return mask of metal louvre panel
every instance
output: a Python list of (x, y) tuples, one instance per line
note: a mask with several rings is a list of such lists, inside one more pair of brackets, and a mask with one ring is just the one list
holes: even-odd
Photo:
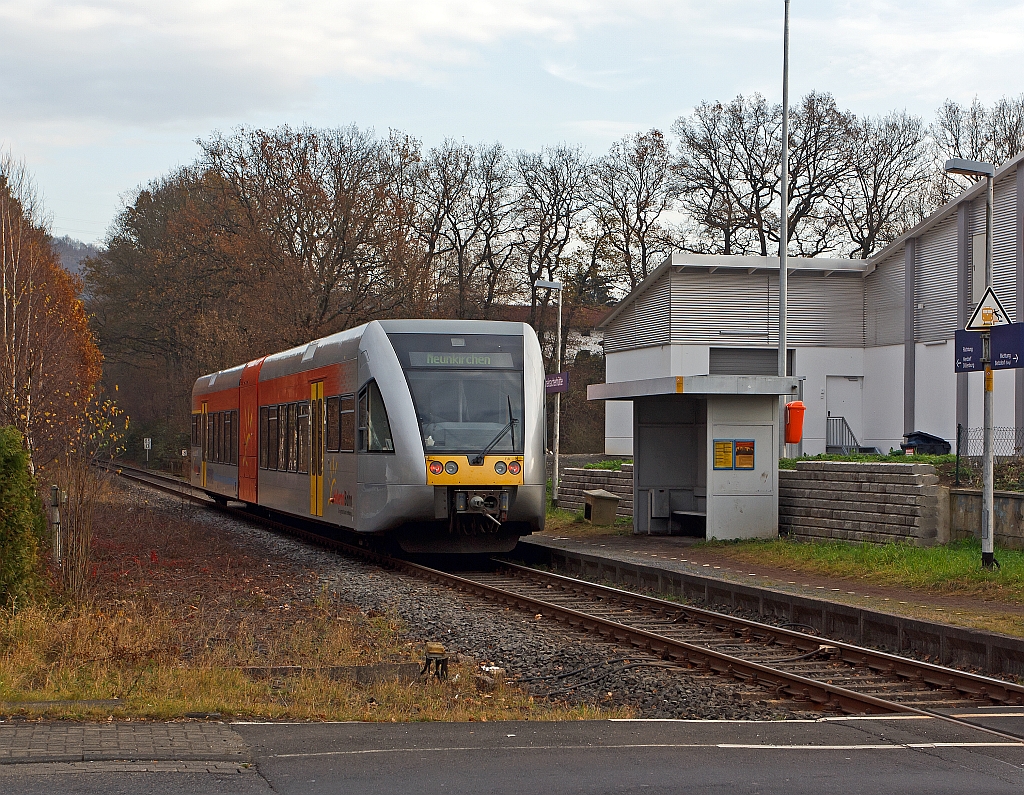
[(635, 303), (626, 308), (604, 332), (603, 345), (605, 353), (626, 350), (634, 348), (635, 332)]
[(905, 245), (901, 247), (878, 264), (874, 271), (864, 278), (864, 309), (865, 343), (867, 347), (901, 344), (904, 340), (904, 299)]
[(957, 233), (955, 212), (951, 212), (948, 216), (918, 239), (916, 261), (916, 304), (924, 307), (915, 310), (915, 337), (917, 342), (953, 338), (957, 323)]
[(635, 347), (645, 347), (670, 344), (671, 338), (672, 308), (670, 272), (666, 271), (654, 284), (641, 295), (634, 305), (634, 317), (643, 320), (635, 323), (634, 342)]
[(604, 339), (604, 351), (613, 352), (657, 345), (669, 344), (671, 324), (671, 291), (670, 274), (666, 272), (615, 319), (613, 323), (606, 329)]
[(722, 348), (710, 347), (709, 352), (709, 374), (726, 375), (767, 375), (774, 376), (778, 375), (778, 350), (771, 348), (754, 349), (746, 348)]
[(672, 274), (672, 329), (671, 342), (676, 343), (706, 343), (710, 341), (725, 343), (767, 343), (769, 312), (768, 279), (763, 271), (752, 273), (721, 270), (712, 273), (706, 270), (685, 268)]
[(1012, 319), (1018, 321), (1016, 305), (1016, 173), (1013, 172), (996, 182), (994, 189), (993, 228), (993, 284), (995, 292)]
[(787, 302), (787, 344), (839, 347), (863, 347), (864, 341), (863, 291), (865, 279), (859, 274), (836, 274), (790, 273), (788, 281)]

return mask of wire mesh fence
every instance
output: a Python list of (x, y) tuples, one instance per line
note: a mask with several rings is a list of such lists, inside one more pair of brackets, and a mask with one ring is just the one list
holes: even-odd
[[(993, 427), (993, 455), (998, 458), (1024, 458), (1024, 428), (1006, 427)], [(979, 458), (983, 456), (984, 436), (984, 429), (980, 427), (959, 427), (959, 453), (962, 458)]]

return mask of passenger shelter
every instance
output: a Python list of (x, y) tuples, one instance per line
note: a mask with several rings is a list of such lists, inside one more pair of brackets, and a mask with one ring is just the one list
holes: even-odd
[(796, 399), (801, 385), (797, 377), (726, 375), (695, 375), (662, 377), (589, 385), (588, 400), (632, 401), (634, 474), (634, 534), (695, 535), (711, 539), (774, 538), (778, 533), (778, 453), (780, 446), (780, 397)]

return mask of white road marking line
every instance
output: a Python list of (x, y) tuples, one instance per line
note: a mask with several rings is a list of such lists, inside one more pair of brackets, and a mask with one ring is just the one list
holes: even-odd
[[(817, 745), (797, 744), (789, 745), (773, 744), (681, 743), (593, 745), (518, 745), (502, 746), (501, 750), (540, 751), (547, 750), (590, 750), (594, 751), (617, 750), (676, 749), (718, 749), (824, 751), (881, 750), (909, 750), (943, 748), (969, 748), (1024, 747), (1024, 741), (1018, 742), (943, 742), (892, 744), (865, 744)], [(498, 750), (493, 746), (455, 746), (451, 747), (425, 747), (362, 749), (343, 751), (312, 752), (274, 755), (277, 759), (367, 755), (397, 753), (476, 752)]]

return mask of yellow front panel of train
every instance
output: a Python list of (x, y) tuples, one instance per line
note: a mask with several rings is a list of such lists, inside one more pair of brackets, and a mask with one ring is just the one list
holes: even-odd
[[(426, 456), (427, 474), (427, 485), (440, 486), (472, 486), (489, 487), (516, 486), (524, 484), (524, 460), (522, 456), (486, 455), (482, 465), (471, 466), (467, 455), (449, 455), (447, 456)], [(451, 471), (454, 463), (455, 471)]]

